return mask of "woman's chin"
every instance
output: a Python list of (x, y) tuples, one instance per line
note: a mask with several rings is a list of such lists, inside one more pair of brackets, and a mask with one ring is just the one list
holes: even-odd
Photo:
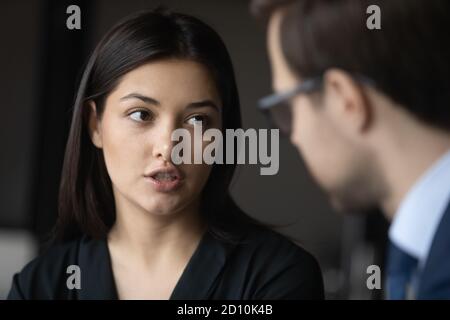
[(178, 211), (179, 212), (182, 211), (183, 205), (177, 201), (170, 202), (166, 201), (161, 201), (161, 203), (157, 203), (145, 204), (142, 206), (149, 215), (164, 217), (164, 216), (167, 217), (172, 215), (176, 215)]

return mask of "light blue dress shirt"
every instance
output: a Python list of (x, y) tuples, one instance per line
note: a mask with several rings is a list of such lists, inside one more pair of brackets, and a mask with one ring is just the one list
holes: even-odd
[(419, 270), (423, 267), (427, 259), (432, 243), (433, 239), (442, 217), (450, 201), (450, 149), (446, 154), (436, 161), (436, 163), (424, 173), (409, 191), (400, 205), (395, 215), (389, 231), (389, 238), (394, 244), (419, 261)]

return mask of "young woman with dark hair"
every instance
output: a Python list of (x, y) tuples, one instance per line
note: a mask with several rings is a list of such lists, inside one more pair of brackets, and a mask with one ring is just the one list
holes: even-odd
[(93, 53), (86, 67), (77, 93), (60, 186), (59, 217), (54, 231), (55, 245), (14, 276), (10, 299), (319, 299), (324, 296), (320, 268), (312, 256), (283, 237), (250, 218), (237, 207), (229, 195), (229, 187), (236, 165), (181, 164), (176, 166), (171, 162), (172, 132), (182, 127), (192, 132), (200, 123), (203, 128), (236, 129), (241, 127), (239, 100), (231, 61), (222, 40), (211, 28), (196, 18), (163, 10), (137, 13), (116, 25), (101, 41)]

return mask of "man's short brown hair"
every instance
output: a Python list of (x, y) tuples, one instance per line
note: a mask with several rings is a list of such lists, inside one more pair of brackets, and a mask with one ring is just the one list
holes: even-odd
[[(339, 68), (352, 74), (359, 74), (370, 78), (375, 82), (378, 89), (420, 119), (434, 126), (450, 130), (450, 47), (448, 43), (448, 28), (450, 24), (450, 0), (434, 0), (430, 1), (418, 0), (252, 0), (251, 11), (259, 17), (268, 18), (278, 8), (286, 8), (281, 27), (281, 45), (288, 64), (300, 77), (313, 77), (323, 74), (328, 68)], [(368, 30), (366, 22), (369, 15), (366, 11), (369, 5), (378, 5), (381, 10), (381, 30)]]

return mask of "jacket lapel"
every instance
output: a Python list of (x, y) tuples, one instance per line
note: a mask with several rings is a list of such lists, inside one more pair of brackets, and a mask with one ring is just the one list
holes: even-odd
[(226, 245), (212, 236), (209, 232), (206, 232), (180, 278), (169, 300), (187, 300), (210, 299), (211, 294), (217, 279), (221, 272), (225, 264), (228, 250)]
[(114, 280), (109, 253), (107, 246), (106, 240), (96, 240), (83, 237), (80, 242), (79, 255), (78, 261), (79, 261), (81, 273), (81, 288), (78, 292), (78, 299), (92, 299), (117, 300), (117, 293)]
[(450, 299), (450, 205), (449, 205), (441, 220), (438, 228), (433, 240), (428, 257), (423, 270), (421, 273), (417, 297), (419, 299)]

